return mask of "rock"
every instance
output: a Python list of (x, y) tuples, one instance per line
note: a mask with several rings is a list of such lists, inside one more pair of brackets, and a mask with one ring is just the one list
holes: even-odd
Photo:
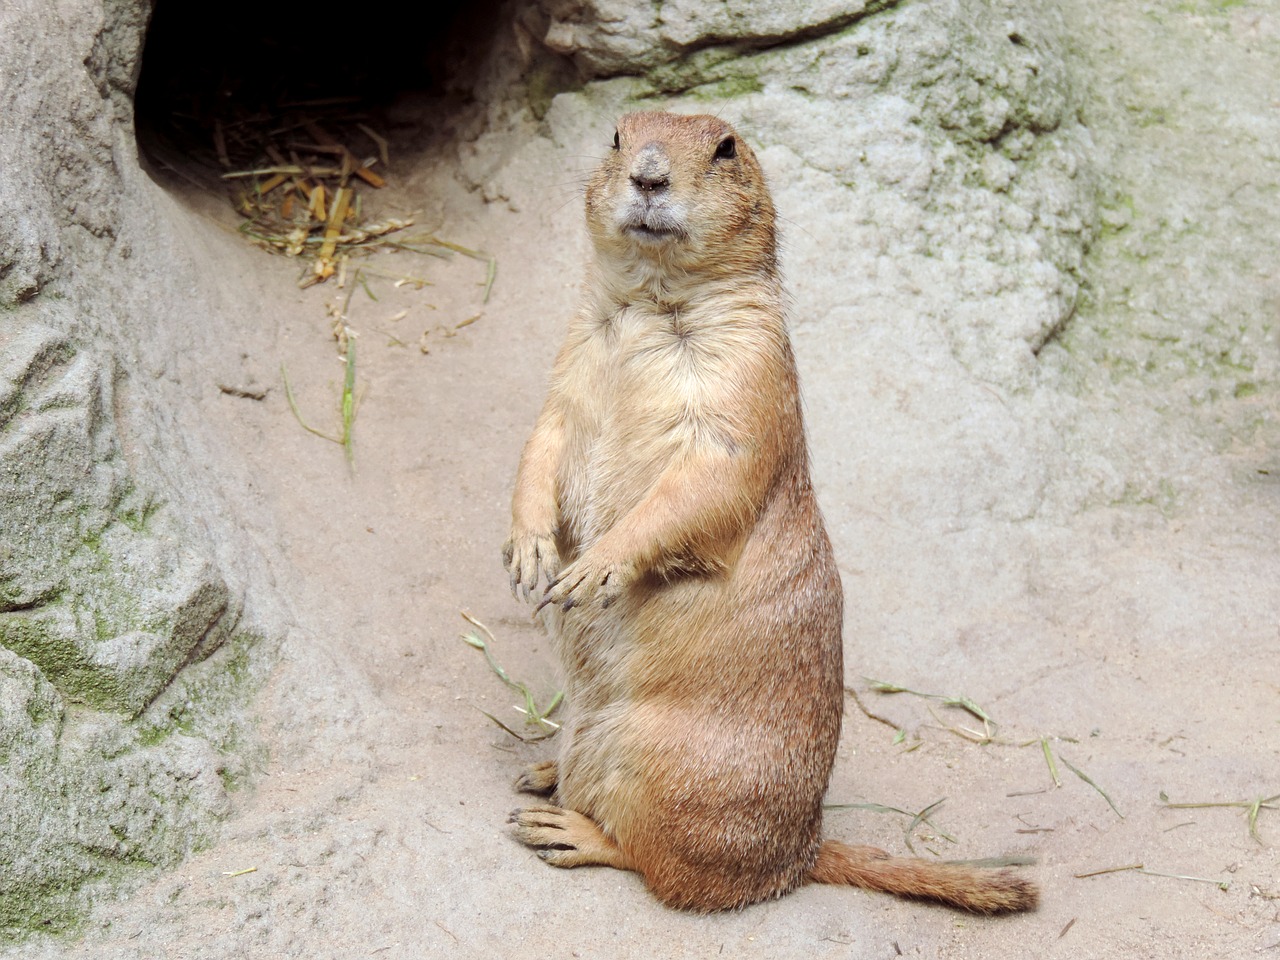
[(213, 836), (228, 807), (228, 784), (248, 780), (260, 749), (242, 705), (268, 669), (271, 648), (261, 616), (246, 616), (246, 575), (226, 558), (255, 563), (233, 534), (224, 504), (201, 471), (181, 422), (192, 402), (178, 379), (150, 376), (209, 335), (198, 326), (196, 279), (167, 208), (150, 198), (133, 141), (131, 102), (150, 3), (145, 0), (75, 0), (56, 9), (32, 0), (0, 5), (0, 332), (0, 842), (0, 936), (21, 928), (59, 928), (83, 908), (81, 885), (87, 878), (117, 879), (139, 865), (172, 863)]
[(736, 45), (748, 48), (784, 43), (840, 30), (867, 14), (867, 0), (826, 0), (814, 4), (792, 3), (770, 4), (736, 0), (712, 5), (691, 0), (677, 0), (659, 5), (618, 0), (544, 0), (540, 5), (546, 21), (542, 28), (542, 40), (551, 50), (570, 56), (585, 74), (592, 77), (638, 74), (672, 62), (698, 49), (713, 45)]
[[(106, 714), (69, 714), (64, 698), (31, 662), (0, 647), (0, 782), (3, 786), (0, 822), (0, 934), (28, 928), (58, 929), (69, 923), (83, 906), (78, 895), (79, 881), (90, 875), (102, 879), (121, 877), (132, 865), (173, 864), (213, 837), (216, 820), (228, 813), (226, 770), (242, 768), (206, 738), (167, 731), (164, 725), (129, 726)], [(204, 676), (202, 693), (216, 700), (217, 685)]]
[(0, 405), (8, 414), (0, 428), (0, 529), (4, 529), (5, 559), (0, 571), (0, 644), (33, 661), (67, 698), (101, 709), (137, 714), (159, 693), (184, 663), (213, 651), (234, 628), (239, 614), (216, 567), (195, 545), (159, 495), (141, 485), (124, 461), (114, 418), (115, 399), (109, 359), (90, 349), (77, 351), (68, 340), (47, 327), (0, 321), (0, 354), (4, 361)]

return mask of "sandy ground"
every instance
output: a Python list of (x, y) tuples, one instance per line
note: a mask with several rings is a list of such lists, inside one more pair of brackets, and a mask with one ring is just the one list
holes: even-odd
[[(386, 256), (368, 263), (378, 271), (424, 274), (436, 285), (417, 291), (371, 276), (376, 303), (357, 289), (347, 315), (359, 338), (355, 473), (336, 446), (302, 431), (287, 406), (277, 367), (286, 364), (301, 410), (319, 428), (335, 430), (342, 372), (325, 309), (345, 295), (329, 287), (296, 292), (294, 264), (247, 249), (214, 225), (217, 211), (183, 213), (215, 269), (262, 306), (227, 349), (241, 355), (237, 384), (270, 386), (265, 401), (237, 398), (205, 383), (207, 423), (225, 453), (221, 481), (235, 489), (297, 621), (259, 708), (273, 758), (253, 790), (243, 792), (221, 843), (97, 910), (80, 940), (18, 947), (21, 956), (120, 958), (531, 956), (564, 957), (1243, 957), (1280, 951), (1280, 813), (1262, 810), (1252, 839), (1244, 808), (1166, 809), (1159, 801), (1248, 801), (1280, 792), (1276, 451), (1225, 442), (1200, 466), (1202, 494), (1180, 505), (1099, 506), (1068, 516), (937, 529), (867, 479), (850, 495), (855, 432), (839, 419), (850, 370), (836, 331), (808, 327), (796, 344), (810, 412), (816, 480), (846, 580), (848, 677), (868, 707), (905, 731), (905, 740), (849, 703), (830, 802), (882, 804), (913, 812), (947, 798), (910, 836), (920, 854), (957, 858), (1017, 853), (1037, 857), (1044, 906), (1029, 916), (992, 920), (851, 890), (812, 887), (739, 913), (695, 918), (658, 907), (635, 876), (602, 869), (554, 871), (509, 837), (504, 824), (517, 771), (553, 748), (515, 743), (479, 711), (517, 722), (513, 696), (459, 638), (467, 610), (495, 631), (499, 659), (543, 695), (557, 687), (549, 643), (508, 591), (498, 554), (507, 529), (509, 488), (579, 276), (584, 243), (574, 179), (583, 161), (542, 140), (527, 155), (563, 172), (508, 202), (465, 191), (439, 154), (400, 152), (398, 201), (451, 240), (494, 253), (500, 268), (490, 303), (482, 304), (483, 264)], [(1135, 7), (1128, 48), (1098, 85), (1138, 82), (1180, 90), (1192, 48), (1222, 61), (1195, 73), (1202, 124), (1133, 129), (1120, 169), (1142, 209), (1145, 177), (1179, 147), (1235, 128), (1220, 116), (1262, 116), (1263, 204), (1276, 205), (1276, 133), (1280, 109), (1243, 32), (1203, 39), (1191, 14), (1158, 28)], [(999, 742), (980, 745), (944, 727), (982, 728), (973, 716), (917, 697), (872, 694), (862, 676), (886, 678), (921, 691), (970, 696), (998, 721)], [(827, 833), (904, 852), (909, 817), (863, 809), (832, 811)], [(859, 432), (894, 430), (895, 385), (861, 388)], [(1102, 423), (1135, 394), (1104, 390), (1081, 398), (1081, 420)], [(1087, 54), (1104, 55), (1113, 32), (1083, 3), (1077, 11), (1095, 30), (1079, 41)], [(1260, 272), (1230, 280), (1263, 296), (1276, 282)], [(1246, 168), (1253, 158), (1239, 142), (1225, 147)], [(1059, 758), (1055, 785), (1038, 738)], [(804, 277), (804, 260), (787, 259), (788, 275)], [(1141, 864), (1148, 872), (1082, 874)]]

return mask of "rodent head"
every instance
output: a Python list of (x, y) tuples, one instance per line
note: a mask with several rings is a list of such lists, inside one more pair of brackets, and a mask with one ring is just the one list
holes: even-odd
[(668, 274), (727, 275), (770, 273), (776, 270), (775, 212), (761, 169), (751, 149), (727, 123), (713, 116), (643, 112), (625, 115), (619, 120), (610, 150), (589, 181), (586, 192), (587, 220), (602, 266)]

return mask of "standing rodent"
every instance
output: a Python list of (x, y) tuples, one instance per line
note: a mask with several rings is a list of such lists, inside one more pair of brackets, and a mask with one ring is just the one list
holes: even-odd
[(548, 397), (520, 460), (504, 562), (526, 599), (547, 578), (543, 600), (565, 670), (571, 716), (563, 725), (559, 761), (534, 765), (516, 783), (523, 791), (552, 794), (553, 802), (514, 811), (517, 836), (553, 866), (599, 864), (638, 871), (664, 904), (700, 911), (734, 908), (781, 895), (808, 881), (851, 884), (993, 913), (1033, 908), (1036, 886), (1010, 872), (891, 857), (880, 850), (821, 840), (822, 804), (837, 747), (843, 702), (841, 583), (811, 484), (796, 372), (784, 316), (772, 201), (753, 153), (728, 124), (714, 117), (639, 113), (621, 117), (611, 149), (587, 184), (586, 213), (595, 254), (583, 301), (555, 362)]

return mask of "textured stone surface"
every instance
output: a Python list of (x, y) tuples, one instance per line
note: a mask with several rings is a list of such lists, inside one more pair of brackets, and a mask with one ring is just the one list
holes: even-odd
[(84, 907), (77, 888), (86, 879), (119, 879), (130, 866), (172, 863), (212, 837), (228, 806), (228, 786), (247, 779), (259, 750), (240, 701), (261, 678), (270, 644), (257, 646), (263, 615), (245, 616), (245, 573), (227, 565), (245, 546), (230, 536), (219, 498), (193, 460), (183, 423), (192, 387), (156, 375), (155, 359), (200, 341), (200, 329), (183, 330), (193, 278), (184, 251), (147, 197), (132, 142), (131, 99), (149, 3), (118, 0), (51, 5), (16, 0), (0, 8), (0, 296), (0, 705), (4, 743), (0, 761), (0, 931), (65, 925)]
[(712, 3), (683, 0), (672, 2), (634, 2), (630, 0), (543, 0), (539, 5), (546, 20), (535, 22), (544, 43), (554, 51), (572, 57), (581, 70), (591, 76), (639, 74), (675, 60), (704, 47), (729, 44), (745, 48), (782, 44), (837, 31), (868, 13), (891, 4), (861, 0), (825, 0), (819, 3), (759, 3), (746, 0)]
[(32, 662), (0, 647), (0, 782), (3, 786), (0, 820), (0, 926), (6, 935), (27, 928), (57, 929), (71, 923), (84, 908), (78, 888), (85, 879), (124, 880), (131, 867), (174, 864), (210, 840), (229, 809), (228, 785), (248, 775), (254, 752), (252, 729), (246, 721), (221, 718), (243, 694), (224, 672), (245, 669), (249, 657), (243, 649), (191, 671), (167, 693), (162, 706), (142, 723), (127, 726), (111, 715), (74, 710)]
[(114, 417), (115, 397), (112, 360), (93, 349), (78, 350), (50, 328), (0, 319), (1, 408), (8, 412), (0, 426), (0, 518), (5, 554), (0, 571), (0, 644), (31, 660), (68, 698), (101, 709), (137, 714), (157, 695), (185, 662), (209, 654), (231, 633), (239, 616), (226, 585), (205, 551), (196, 545), (157, 494), (140, 486), (125, 463)]

